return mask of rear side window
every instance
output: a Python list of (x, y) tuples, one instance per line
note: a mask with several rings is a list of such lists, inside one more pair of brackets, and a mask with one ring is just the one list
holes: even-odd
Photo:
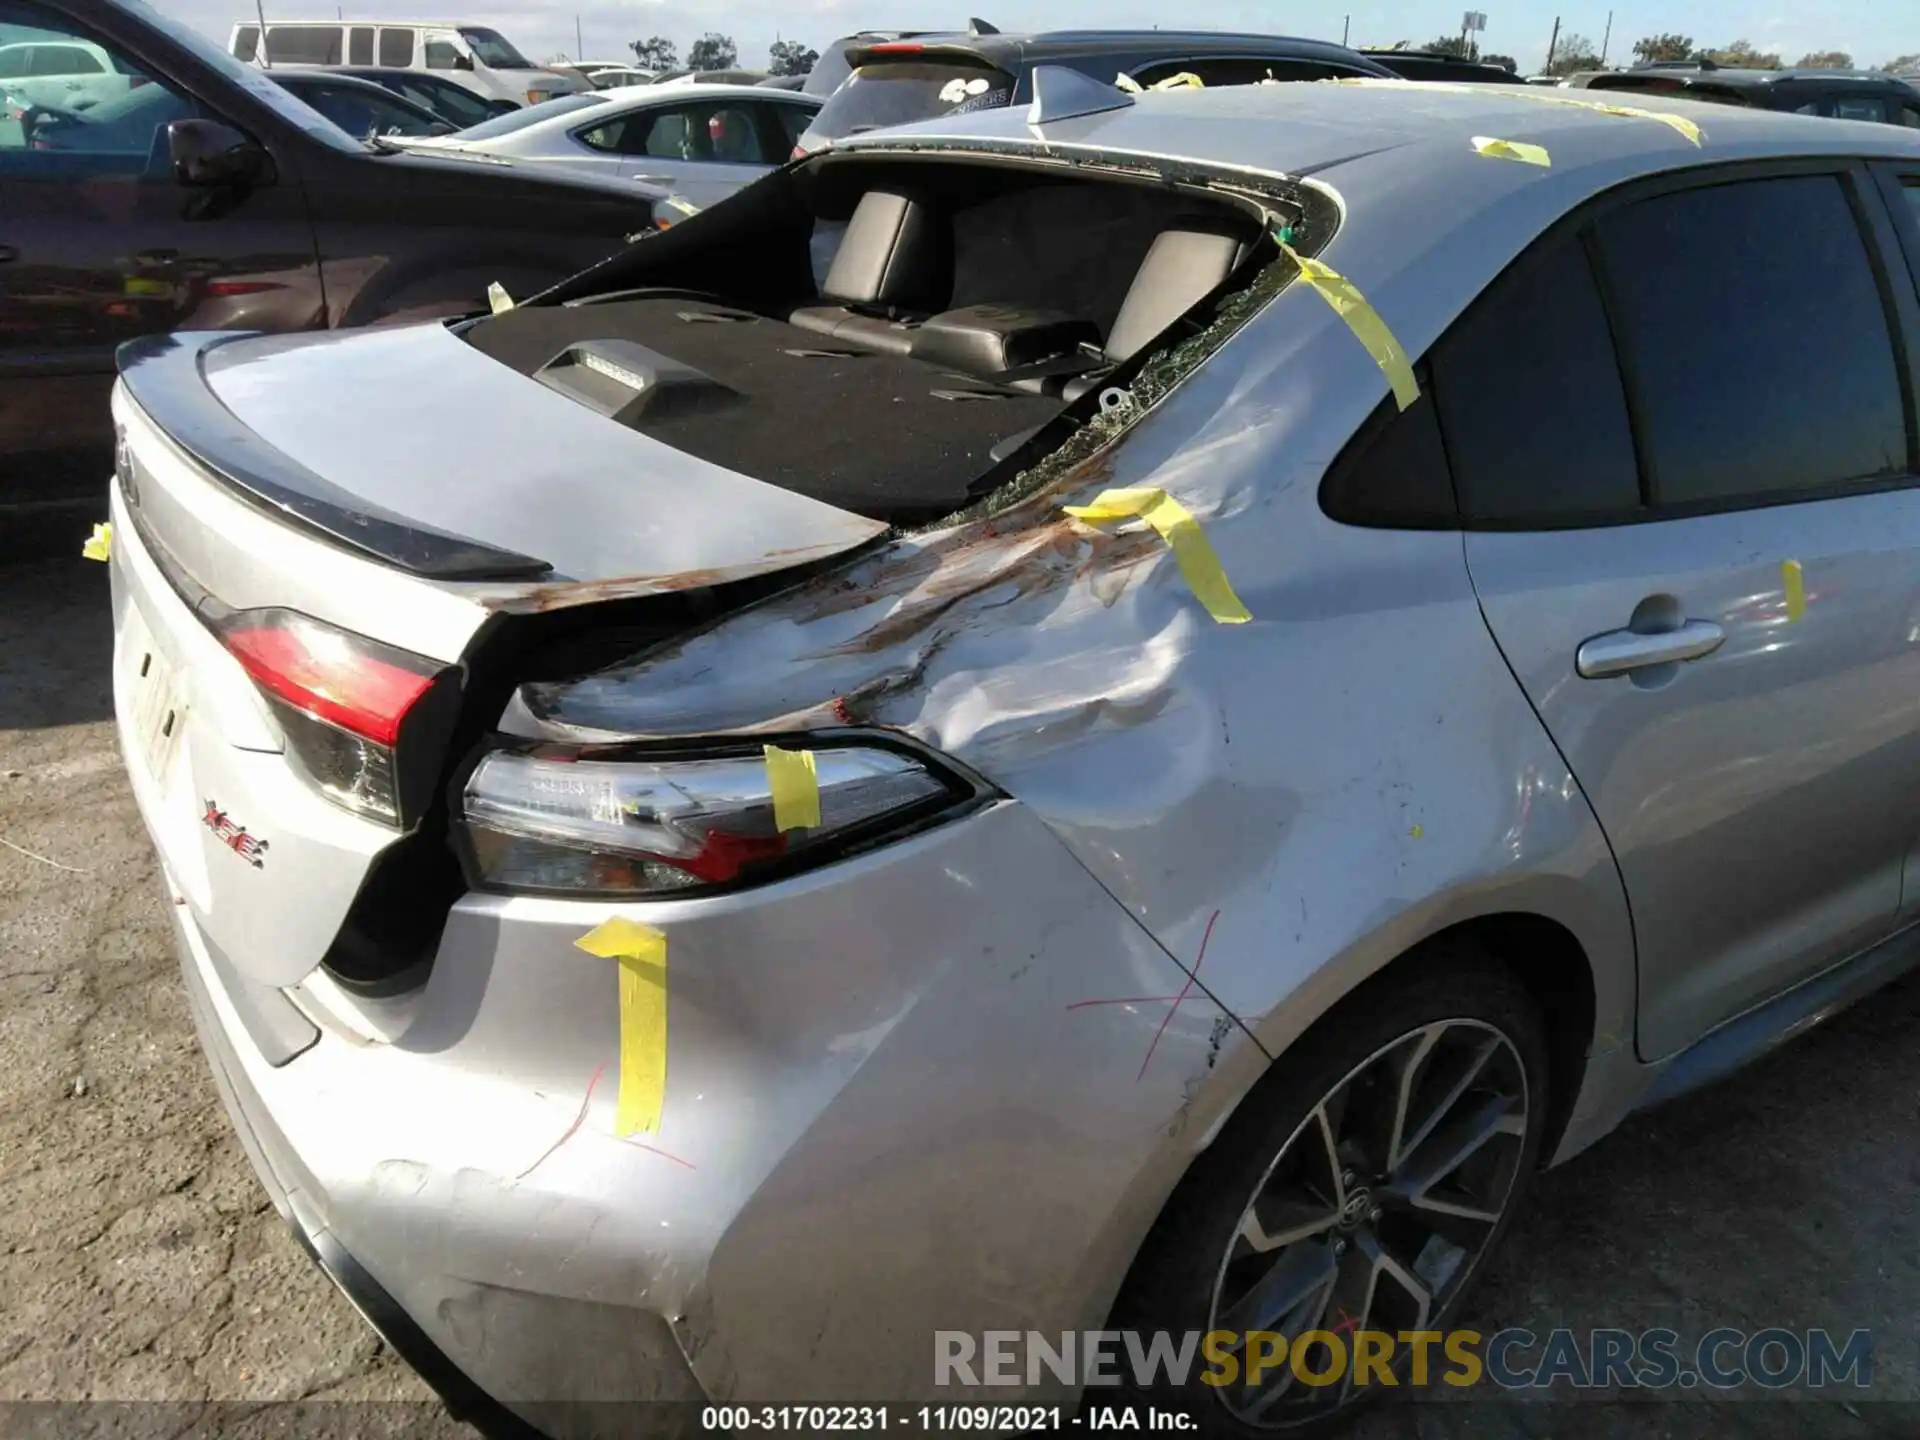
[(900, 61), (866, 65), (853, 72), (819, 111), (810, 128), (817, 137), (834, 139), (871, 130), (1010, 105), (1015, 89), (1014, 77), (996, 68), (944, 61), (930, 62)]
[(1147, 87), (1181, 73), (1194, 73), (1208, 88), (1254, 84), (1269, 78), (1279, 81), (1309, 81), (1361, 74), (1350, 68), (1303, 60), (1248, 57), (1229, 57), (1155, 62), (1134, 71), (1132, 77), (1140, 85)]
[(1862, 233), (1839, 176), (1813, 175), (1745, 181), (1657, 196), (1606, 214), (1594, 228), (1619, 341), (1629, 358), (1635, 385), (1643, 458), (1654, 503), (1680, 506), (1785, 495), (1900, 472), (1907, 467), (1906, 427), (1888, 318)]
[(266, 33), (268, 58), (273, 62), (327, 65), (339, 65), (342, 59), (342, 34), (340, 26), (284, 26), (268, 26)]
[(105, 73), (106, 68), (93, 53), (78, 46), (60, 45), (42, 45), (34, 50), (28, 75), (45, 77)]
[(380, 29), (378, 39), (378, 63), (383, 66), (405, 68), (413, 65), (415, 33), (408, 29), (386, 27)]
[(1834, 118), (1884, 123), (1886, 119), (1885, 102), (1878, 96), (1838, 96), (1834, 101)]
[(375, 30), (371, 27), (355, 26), (348, 31), (348, 63), (355, 65), (371, 65), (374, 59), (375, 47)]
[(1436, 347), (1431, 362), (1433, 392), (1462, 511), (1469, 524), (1574, 524), (1583, 517), (1620, 518), (1640, 505), (1639, 478), (1623, 386), (1605, 310), (1584, 250), (1577, 237), (1566, 237), (1524, 257), (1499, 279)]

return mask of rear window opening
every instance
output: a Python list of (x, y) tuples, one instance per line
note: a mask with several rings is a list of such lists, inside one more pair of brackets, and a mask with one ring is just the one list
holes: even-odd
[(1277, 255), (1265, 217), (1297, 222), (1304, 192), (1236, 193), (1082, 165), (1010, 163), (984, 157), (868, 157), (826, 156), (770, 179), (727, 205), (655, 236), (573, 285), (590, 291), (480, 319), (464, 332), (474, 347), (613, 421), (714, 464), (898, 527), (928, 523), (968, 508), (1082, 431), (1153, 354), (1194, 336)]

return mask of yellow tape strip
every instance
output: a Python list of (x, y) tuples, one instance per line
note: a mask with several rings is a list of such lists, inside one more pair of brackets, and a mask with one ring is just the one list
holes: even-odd
[(1544, 147), (1530, 143), (1510, 141), (1491, 137), (1476, 136), (1471, 138), (1472, 147), (1480, 155), (1517, 161), (1546, 168), (1551, 166), (1549, 153)]
[(90, 560), (105, 562), (110, 559), (112, 529), (110, 521), (94, 524), (91, 536), (83, 545), (82, 556)]
[(515, 303), (501, 283), (492, 281), (489, 286), (487, 292), (491, 313), (498, 314), (514, 308)]
[(683, 214), (690, 216), (700, 213), (699, 208), (689, 201), (677, 195), (670, 195), (664, 203)]
[(821, 823), (820, 802), (814, 753), (810, 750), (789, 751), (772, 745), (765, 745), (764, 752), (768, 783), (773, 803), (776, 828), (783, 833), (791, 830), (818, 827)]
[(1419, 392), (1408, 357), (1382, 319), (1352, 282), (1318, 260), (1301, 256), (1282, 241), (1279, 247), (1297, 264), (1303, 277), (1340, 316), (1388, 379), (1399, 409), (1404, 411), (1418, 398)]
[(1204, 88), (1204, 82), (1198, 75), (1191, 72), (1180, 72), (1154, 83), (1150, 88), (1156, 91), (1162, 91), (1183, 88)]
[(1169, 546), (1190, 589), (1216, 622), (1227, 624), (1245, 623), (1252, 616), (1234, 592), (1219, 560), (1198, 523), (1180, 504), (1156, 487), (1105, 490), (1086, 506), (1063, 506), (1064, 512), (1087, 523), (1138, 517), (1156, 531)]
[(1786, 604), (1786, 616), (1789, 623), (1800, 621), (1805, 611), (1805, 599), (1804, 576), (1800, 562), (1791, 559), (1782, 562), (1781, 572)]
[(1143, 87), (1126, 74), (1122, 73), (1116, 75), (1113, 87), (1125, 93), (1144, 93)]
[(662, 930), (617, 916), (604, 922), (574, 943), (588, 953), (619, 963), (619, 1080), (614, 1129), (616, 1136), (659, 1131), (667, 1067), (667, 939)]
[(1596, 104), (1589, 107), (1606, 114), (1652, 120), (1666, 125), (1687, 139), (1697, 148), (1702, 145), (1703, 133), (1693, 121), (1679, 115), (1611, 104)]

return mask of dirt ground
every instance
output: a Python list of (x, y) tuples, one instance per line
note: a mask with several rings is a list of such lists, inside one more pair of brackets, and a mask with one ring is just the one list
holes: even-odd
[[(173, 1434), (259, 1433), (268, 1400), (358, 1401), (350, 1431), (465, 1436), (295, 1247), (247, 1169), (196, 1048), (146, 838), (121, 775), (111, 720), (106, 570), (75, 559), (0, 566), (0, 1402), (144, 1401)], [(1920, 1161), (1920, 983), (1904, 982), (1729, 1083), (1642, 1119), (1535, 1185), (1533, 1202), (1467, 1317), (1481, 1329), (1668, 1325), (1691, 1338), (1717, 1326), (1870, 1329), (1875, 1338), (1872, 1388), (1703, 1404), (1679, 1397), (1624, 1406), (1503, 1400), (1386, 1406), (1350, 1432), (1366, 1436), (1853, 1436), (1920, 1433), (1920, 1249), (1915, 1198)], [(0, 1404), (0, 1433), (76, 1434), (95, 1411)]]

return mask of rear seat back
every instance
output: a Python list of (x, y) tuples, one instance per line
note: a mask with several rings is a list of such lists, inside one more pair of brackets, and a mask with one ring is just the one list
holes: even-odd
[(1132, 358), (1169, 327), (1180, 316), (1225, 284), (1245, 257), (1249, 247), (1245, 226), (1207, 216), (1179, 220), (1155, 238), (1122, 303), (1104, 347), (1106, 358), (1115, 365)]
[(821, 289), (823, 299), (833, 303), (796, 309), (790, 323), (869, 349), (898, 354), (908, 353), (918, 320), (947, 304), (952, 284), (951, 235), (945, 220), (924, 202), (906, 194), (875, 190), (864, 193), (848, 224)]

